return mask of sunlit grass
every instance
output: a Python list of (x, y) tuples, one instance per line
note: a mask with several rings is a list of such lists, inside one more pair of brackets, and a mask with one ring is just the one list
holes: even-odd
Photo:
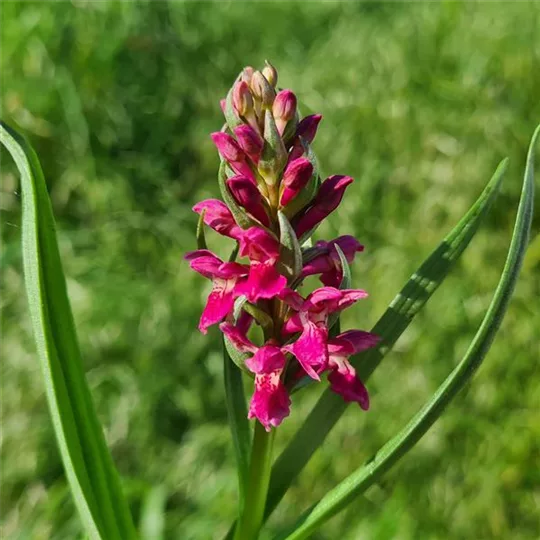
[[(460, 265), (369, 383), (374, 406), (367, 415), (351, 407), (276, 514), (273, 524), (291, 518), (373, 453), (425, 400), (459, 358), (479, 322), (501, 269), (517, 200), (527, 142), (539, 117), (540, 51), (536, 33), (540, 23), (538, 4), (419, 5), (291, 4), (99, 4), (7, 4), (3, 7), (2, 36), (3, 116), (26, 130), (41, 157), (60, 227), (60, 246), (89, 377), (116, 461), (129, 486), (136, 514), (151, 486), (164, 485), (168, 496), (166, 521), (169, 538), (210, 538), (226, 530), (234, 509), (236, 472), (225, 417), (218, 335), (203, 340), (194, 327), (203, 296), (202, 283), (181, 260), (182, 253), (194, 247), (195, 216), (190, 209), (193, 201), (218, 194), (215, 175), (218, 160), (207, 134), (222, 125), (218, 102), (241, 66), (270, 58), (280, 71), (282, 85), (297, 90), (303, 111), (324, 114), (315, 149), (325, 170), (356, 177), (337, 216), (320, 231), (320, 236), (353, 233), (367, 246), (353, 269), (355, 284), (370, 291), (372, 297), (346, 315), (344, 326), (367, 327), (376, 320), (406, 278), (471, 204), (504, 154), (512, 159), (503, 194)], [(531, 250), (505, 323), (471, 391), (464, 394), (406, 460), (370, 495), (375, 507), (355, 506), (322, 529), (326, 538), (534, 538), (537, 533), (534, 473), (540, 433), (536, 416), (540, 404), (534, 375), (539, 317), (534, 301), (538, 296), (539, 251)], [(7, 167), (2, 173), (3, 234), (3, 360), (2, 364), (3, 440), (2, 498), (4, 533), (8, 538), (72, 538), (79, 525), (73, 517), (48, 416), (22, 288), (18, 225), (20, 204), (14, 175)], [(281, 445), (313, 404), (311, 394), (299, 399), (276, 444)]]

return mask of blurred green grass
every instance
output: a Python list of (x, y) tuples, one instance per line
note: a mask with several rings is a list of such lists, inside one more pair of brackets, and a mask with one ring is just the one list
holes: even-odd
[[(500, 160), (507, 155), (512, 159), (503, 190), (489, 217), (460, 264), (369, 382), (374, 405), (368, 415), (351, 407), (271, 520), (272, 531), (293, 518), (376, 450), (418, 409), (463, 353), (483, 314), (503, 264), (517, 202), (528, 141), (540, 116), (540, 3), (493, 4), (446, 2), (440, 4), (79, 2), (2, 4), (2, 117), (28, 134), (41, 159), (59, 226), (59, 240), (89, 380), (112, 452), (125, 481), (137, 520), (158, 486), (165, 497), (165, 538), (217, 538), (226, 531), (234, 512), (236, 494), (234, 460), (226, 422), (218, 334), (200, 336), (195, 327), (208, 286), (182, 263), (182, 253), (194, 247), (195, 218), (190, 208), (197, 199), (218, 196), (216, 177), (218, 159), (208, 135), (222, 125), (218, 102), (243, 64), (261, 65), (267, 57), (278, 67), (281, 85), (296, 90), (304, 113), (317, 111), (325, 115), (314, 147), (325, 172), (349, 174), (356, 178), (338, 212), (319, 231), (319, 238), (354, 233), (367, 247), (352, 271), (355, 285), (367, 289), (372, 296), (345, 316), (344, 327), (370, 327), (410, 274), (474, 200)], [(516, 294), (496, 342), (474, 382), (413, 451), (367, 496), (372, 504), (358, 503), (323, 528), (318, 538), (371, 539), (531, 539), (539, 537), (540, 440), (538, 370), (540, 237), (537, 211), (529, 253)], [(2, 531), (6, 538), (61, 539), (80, 537), (50, 424), (23, 291), (20, 249), (20, 200), (16, 170), (2, 152), (2, 493)], [(318, 388), (296, 397), (292, 415), (280, 431), (277, 444), (282, 446), (315, 401)]]

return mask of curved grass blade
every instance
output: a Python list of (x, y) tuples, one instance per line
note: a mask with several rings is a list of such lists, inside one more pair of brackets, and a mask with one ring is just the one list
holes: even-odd
[(528, 154), (523, 187), (510, 246), (502, 274), (489, 307), (479, 328), (462, 360), (442, 384), (430, 400), (399, 433), (378, 451), (372, 459), (342, 482), (302, 516), (291, 533), (278, 537), (288, 540), (300, 540), (307, 537), (374, 483), (416, 444), (440, 416), (451, 401), (471, 378), (486, 355), (502, 322), (515, 286), (527, 247), (533, 213), (534, 192), (533, 157), (536, 141), (540, 134), (540, 126), (538, 126), (533, 136)]
[(140, 523), (139, 527), (140, 533), (141, 540), (164, 540), (166, 507), (167, 499), (167, 490), (164, 485), (160, 485), (151, 489), (144, 499), (141, 511)]
[(224, 340), (223, 347), (224, 369), (224, 377), (227, 409), (229, 422), (233, 439), (237, 465), (239, 490), (239, 511), (243, 511), (245, 500), (245, 494), (248, 478), (250, 448), (251, 446), (251, 438), (246, 401), (242, 379), (242, 371), (230, 357)]
[[(377, 347), (364, 352), (352, 360), (361, 381), (367, 381), (376, 368), (443, 280), (469, 243), (494, 200), (507, 167), (507, 158), (500, 163), (491, 179), (478, 199), (456, 226), (411, 277), (373, 328), (371, 331), (382, 338)], [(338, 395), (326, 390), (302, 425), (277, 460), (273, 468), (265, 517), (269, 517), (293, 481), (299, 474), (348, 406)]]
[(21, 174), (22, 205), (22, 245), (25, 283), (34, 335), (45, 383), (46, 394), (52, 420), (67, 478), (86, 532), (93, 539), (122, 540), (136, 537), (128, 506), (123, 496), (119, 477), (107, 448), (102, 429), (97, 418), (85, 377), (56, 239), (54, 219), (42, 171), (37, 156), (25, 139), (5, 124), (0, 123), (0, 141), (12, 156)]

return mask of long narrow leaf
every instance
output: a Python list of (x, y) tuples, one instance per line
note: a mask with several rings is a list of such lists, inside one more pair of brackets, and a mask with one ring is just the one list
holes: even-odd
[(485, 316), (464, 357), (458, 365), (441, 385), (429, 401), (398, 434), (379, 450), (372, 459), (342, 482), (302, 516), (291, 534), (280, 537), (289, 540), (300, 540), (305, 538), (362, 493), (414, 446), (440, 416), (450, 402), (471, 378), (488, 352), (502, 321), (514, 289), (527, 247), (533, 212), (534, 191), (533, 162), (534, 147), (540, 134), (540, 125), (533, 136), (529, 150), (522, 191), (513, 234), (505, 265), (495, 293)]
[(248, 478), (249, 460), (251, 439), (245, 395), (242, 380), (242, 372), (238, 366), (231, 360), (224, 342), (223, 347), (225, 391), (228, 415), (236, 456), (239, 487), (239, 500), (240, 498), (239, 511), (243, 508), (245, 500), (245, 490)]
[[(507, 159), (500, 163), (491, 179), (478, 199), (456, 226), (411, 277), (373, 328), (372, 332), (380, 336), (381, 340), (378, 346), (363, 353), (355, 358), (353, 362), (361, 379), (366, 382), (376, 368), (443, 280), (469, 243), (494, 200), (507, 167)], [(277, 460), (273, 468), (266, 511), (266, 518), (273, 511), (287, 490), (344, 412), (347, 406), (341, 397), (330, 391), (326, 390), (296, 434)]]
[(75, 503), (87, 533), (91, 538), (109, 540), (135, 538), (135, 532), (127, 504), (123, 496), (119, 478), (106, 445), (102, 429), (97, 418), (85, 377), (56, 239), (54, 219), (41, 167), (36, 155), (24, 138), (2, 123), (0, 127), (0, 141), (11, 154), (21, 174), (23, 258), (25, 282), (34, 334), (45, 383), (47, 399), (62, 459)]

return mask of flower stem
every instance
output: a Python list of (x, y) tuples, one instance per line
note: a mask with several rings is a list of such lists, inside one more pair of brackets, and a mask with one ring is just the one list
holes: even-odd
[(234, 540), (256, 540), (262, 524), (270, 476), (272, 449), (275, 429), (268, 433), (258, 420), (255, 424), (254, 435), (246, 494), (246, 499), (244, 508), (237, 524), (235, 533)]

